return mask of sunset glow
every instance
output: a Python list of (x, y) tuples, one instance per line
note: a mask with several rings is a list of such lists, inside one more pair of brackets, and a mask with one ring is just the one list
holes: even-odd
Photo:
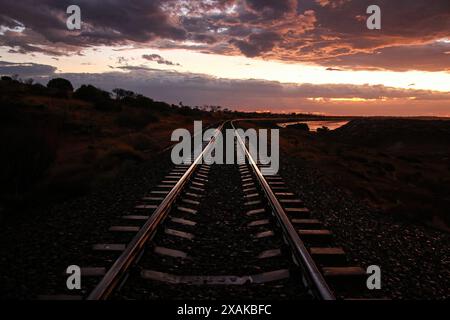
[[(377, 108), (370, 111), (361, 109), (361, 114), (397, 114), (401, 115), (436, 114), (449, 114), (442, 111), (444, 101), (447, 106), (450, 99), (450, 46), (448, 30), (450, 11), (442, 12), (436, 7), (436, 19), (423, 20), (423, 27), (430, 30), (429, 34), (399, 25), (398, 20), (413, 21), (421, 18), (391, 11), (389, 2), (384, 2), (383, 30), (367, 30), (364, 19), (349, 18), (348, 14), (365, 7), (355, 1), (312, 1), (283, 1), (262, 5), (246, 1), (163, 2), (146, 6), (142, 13), (133, 11), (134, 6), (124, 6), (118, 9), (137, 16), (135, 29), (131, 30), (119, 20), (111, 20), (106, 11), (102, 26), (91, 17), (92, 4), (82, 14), (87, 34), (65, 30), (64, 17), (58, 9), (49, 4), (47, 10), (53, 14), (54, 26), (43, 29), (29, 16), (22, 16), (13, 1), (6, 1), (6, 21), (0, 23), (0, 57), (4, 62), (0, 69), (1, 73), (10, 74), (16, 73), (25, 78), (29, 76), (45, 82), (51, 74), (71, 77), (80, 85), (83, 78), (109, 90), (112, 83), (122, 86), (131, 85), (129, 80), (118, 84), (117, 75), (135, 79), (132, 89), (158, 99), (165, 99), (173, 103), (182, 100), (190, 104), (223, 104), (235, 109), (280, 111), (303, 110), (304, 102), (317, 104), (318, 111), (310, 104), (307, 112), (337, 112), (324, 107), (323, 102), (346, 103), (379, 102)], [(214, 99), (196, 87), (195, 99), (178, 91), (169, 95), (152, 89), (155, 72), (160, 77), (189, 85), (193, 78), (213, 79), (222, 86), (214, 88)], [(329, 90), (328, 85), (361, 86), (356, 95), (350, 96), (340, 88), (324, 97), (321, 90)], [(227, 97), (227, 83), (231, 86), (237, 80), (240, 86), (250, 85), (251, 90), (239, 93), (235, 100)], [(397, 90), (395, 96), (381, 95), (368, 97), (360, 91), (381, 90), (381, 86), (391, 92)], [(145, 17), (145, 11), (168, 17), (157, 29), (151, 18)], [(291, 93), (303, 85), (314, 85), (314, 91), (294, 98)], [(96, 39), (89, 35), (97, 28), (110, 28), (113, 35), (96, 35)], [(408, 112), (405, 105), (419, 96), (422, 106)], [(401, 110), (386, 109), (382, 106), (392, 100), (403, 103)], [(283, 87), (276, 95), (267, 96), (264, 85)], [(338, 114), (355, 113), (343, 105)], [(417, 9), (427, 5), (424, 1), (416, 1), (414, 5)], [(257, 10), (267, 19), (259, 21)], [(231, 23), (232, 19), (241, 20), (242, 25)], [(336, 24), (338, 17), (342, 24)], [(266, 98), (261, 99), (258, 92)]]

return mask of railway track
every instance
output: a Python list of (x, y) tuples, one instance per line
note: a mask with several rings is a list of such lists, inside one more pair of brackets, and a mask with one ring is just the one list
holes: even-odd
[[(153, 299), (174, 298), (197, 299), (218, 298), (305, 299), (333, 300), (337, 298), (359, 298), (366, 278), (364, 269), (347, 265), (344, 250), (333, 245), (332, 232), (324, 228), (319, 220), (312, 218), (311, 214), (296, 195), (289, 191), (280, 175), (264, 176), (261, 172), (262, 165), (251, 156), (243, 139), (236, 134), (235, 146), (242, 149), (246, 163), (239, 165), (207, 165), (201, 163), (202, 157), (214, 147), (215, 138), (203, 145), (203, 152), (188, 165), (176, 165), (156, 187), (135, 206), (132, 213), (123, 216), (120, 223), (112, 226), (109, 230), (115, 242), (94, 244), (93, 248), (100, 256), (99, 261), (111, 267), (92, 267), (82, 268), (83, 282), (92, 287), (89, 294), (78, 298), (90, 300), (121, 299)], [(227, 122), (217, 128), (216, 135), (225, 128), (235, 128), (234, 122)]]

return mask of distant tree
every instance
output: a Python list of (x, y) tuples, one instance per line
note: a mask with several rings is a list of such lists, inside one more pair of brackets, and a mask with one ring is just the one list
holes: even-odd
[(121, 100), (127, 98), (135, 98), (136, 96), (136, 94), (132, 91), (127, 90), (119, 88), (117, 88), (113, 90), (113, 92), (115, 95), (117, 100)]
[(323, 126), (323, 127), (317, 129), (317, 133), (324, 134), (330, 132), (330, 129), (327, 127)]
[(59, 91), (72, 92), (73, 92), (73, 87), (70, 81), (67, 80), (62, 78), (54, 78), (56, 79), (52, 79), (48, 82), (47, 87), (50, 89), (54, 89)]
[(34, 81), (34, 79), (30, 78), (29, 78), (25, 80), (24, 79), (24, 84), (32, 86), (30, 85), (33, 85)]
[(111, 96), (109, 92), (102, 90), (91, 85), (83, 85), (74, 92), (74, 97), (81, 100), (94, 103), (95, 107), (100, 110), (109, 111), (116, 110), (117, 106), (111, 98)]
[(43, 85), (39, 83), (34, 83), (32, 86), (32, 90), (33, 94), (40, 95), (45, 95), (47, 94), (49, 89)]
[(110, 99), (110, 93), (102, 90), (91, 85), (82, 85), (80, 88), (75, 91), (74, 96), (75, 98), (83, 100), (90, 102), (95, 102), (101, 100), (106, 100)]
[(214, 106), (213, 105), (209, 106), (209, 108), (210, 112), (214, 113), (220, 111), (221, 107), (219, 106)]
[(1, 79), (3, 81), (9, 81), (7, 82), (13, 81), (12, 77), (6, 76), (2, 76)]
[(310, 129), (308, 125), (309, 124), (303, 123), (298, 123), (296, 124), (292, 124), (287, 126), (287, 128), (291, 129), (295, 129), (307, 132), (311, 131), (310, 130)]

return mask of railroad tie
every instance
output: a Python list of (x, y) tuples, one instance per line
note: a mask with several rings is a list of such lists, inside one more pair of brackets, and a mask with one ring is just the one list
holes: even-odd
[(283, 280), (289, 278), (290, 274), (288, 269), (277, 270), (253, 275), (243, 276), (225, 275), (214, 276), (210, 275), (206, 276), (196, 275), (195, 276), (189, 275), (175, 275), (152, 270), (141, 270), (141, 277), (146, 280), (157, 281), (171, 284), (198, 285), (237, 285), (260, 284)]
[(161, 201), (165, 199), (162, 197), (145, 197), (141, 199), (144, 201)]
[(313, 247), (309, 249), (310, 253), (314, 260), (320, 264), (327, 266), (344, 266), (347, 261), (346, 257), (345, 252), (342, 248), (338, 247)]
[(320, 220), (314, 219), (291, 219), (292, 223), (297, 227), (301, 228), (302, 229), (313, 229), (321, 228), (322, 226), (322, 224)]
[(294, 204), (292, 203), (298, 204), (302, 204), (303, 202), (301, 200), (297, 199), (280, 199), (279, 202), (283, 204)]
[(95, 251), (104, 251), (121, 252), (125, 250), (126, 249), (126, 245), (124, 244), (95, 244), (92, 249)]
[(268, 231), (263, 231), (258, 233), (254, 236), (257, 240), (258, 239), (266, 238), (274, 236), (274, 232), (271, 230), (266, 230)]
[(193, 191), (201, 192), (205, 192), (205, 189), (192, 186), (189, 186), (189, 189)]
[(196, 206), (200, 205), (200, 202), (198, 201), (193, 200), (184, 198), (180, 201), (186, 204), (188, 204)]
[(260, 205), (261, 203), (261, 201), (257, 200), (259, 201), (251, 201), (244, 203), (245, 206), (249, 206)]
[(150, 217), (151, 216), (143, 215), (125, 215), (127, 216), (122, 216), (123, 219), (128, 220), (144, 221), (149, 219)]
[(134, 207), (136, 208), (134, 209), (143, 210), (156, 209), (159, 207), (156, 205), (138, 205)]
[(46, 301), (82, 301), (84, 296), (78, 295), (54, 294), (56, 295), (40, 295), (36, 298), (39, 300)]
[(193, 198), (203, 198), (203, 195), (193, 193), (189, 192), (186, 192), (185, 195)]
[(113, 232), (126, 233), (135, 233), (139, 232), (140, 228), (141, 227), (133, 226), (113, 226), (109, 228), (109, 231)]
[(178, 211), (190, 214), (193, 214), (194, 215), (198, 213), (198, 211), (194, 209), (184, 207), (180, 206), (178, 206), (177, 209)]
[(256, 210), (251, 210), (246, 213), (247, 216), (251, 216), (259, 214), (262, 214), (266, 212), (266, 210), (264, 209), (254, 209)]
[(164, 191), (151, 191), (151, 194), (166, 195), (170, 192), (167, 190)]
[(278, 196), (287, 196), (285, 197), (291, 196), (295, 196), (295, 194), (290, 192), (275, 192), (275, 195)]
[(154, 252), (159, 255), (166, 256), (170, 257), (175, 258), (187, 259), (188, 257), (187, 253), (177, 250), (163, 247), (155, 246), (154, 248)]
[(187, 226), (196, 226), (197, 224), (196, 222), (189, 220), (181, 218), (173, 217), (170, 220), (175, 223)]
[(82, 268), (81, 269), (81, 276), (86, 277), (100, 277), (104, 276), (106, 272), (106, 268), (104, 267), (84, 267)]
[(170, 174), (164, 177), (164, 180), (171, 180), (176, 179), (180, 180), (179, 179), (184, 175), (180, 173), (181, 174)]
[(253, 221), (247, 224), (248, 227), (254, 227), (266, 225), (270, 224), (270, 220), (268, 219), (263, 219), (259, 220)]
[(260, 253), (257, 258), (260, 259), (266, 259), (281, 256), (282, 252), (281, 253), (281, 249), (268, 249), (270, 250), (266, 250)]
[(339, 290), (346, 290), (350, 289), (355, 292), (357, 291), (364, 290), (367, 277), (365, 270), (359, 267), (346, 266), (348, 267), (323, 267), (322, 271), (325, 278), (330, 285), (335, 288), (339, 288)]
[(308, 243), (317, 244), (322, 244), (329, 243), (332, 239), (332, 235), (331, 231), (323, 229), (313, 230), (315, 229), (300, 229), (302, 230), (298, 230), (298, 231), (300, 238)]
[(156, 188), (163, 189), (171, 189), (173, 188), (175, 184), (160, 184), (162, 185), (157, 185)]
[(161, 183), (161, 184), (174, 185), (177, 183), (178, 183), (179, 180), (163, 180)]
[(165, 231), (165, 233), (169, 235), (186, 239), (191, 240), (195, 239), (194, 238), (194, 235), (190, 233), (182, 231), (169, 228), (166, 228)]

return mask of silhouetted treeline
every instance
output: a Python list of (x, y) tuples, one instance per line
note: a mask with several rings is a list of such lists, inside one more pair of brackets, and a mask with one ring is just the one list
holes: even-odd
[(76, 99), (85, 101), (93, 104), (96, 109), (102, 111), (120, 111), (124, 108), (128, 107), (139, 108), (145, 108), (167, 114), (174, 113), (191, 116), (196, 115), (205, 115), (212, 112), (232, 113), (227, 109), (219, 106), (189, 107), (182, 104), (176, 105), (154, 100), (145, 96), (126, 89), (117, 88), (110, 92), (104, 90), (89, 84), (83, 85), (75, 90), (71, 82), (66, 79), (60, 78), (51, 79), (46, 86), (35, 82), (31, 79), (23, 80), (19, 80), (18, 77), (2, 76), (0, 82), (0, 92), (2, 96), (11, 98), (29, 95), (44, 96), (68, 99)]

